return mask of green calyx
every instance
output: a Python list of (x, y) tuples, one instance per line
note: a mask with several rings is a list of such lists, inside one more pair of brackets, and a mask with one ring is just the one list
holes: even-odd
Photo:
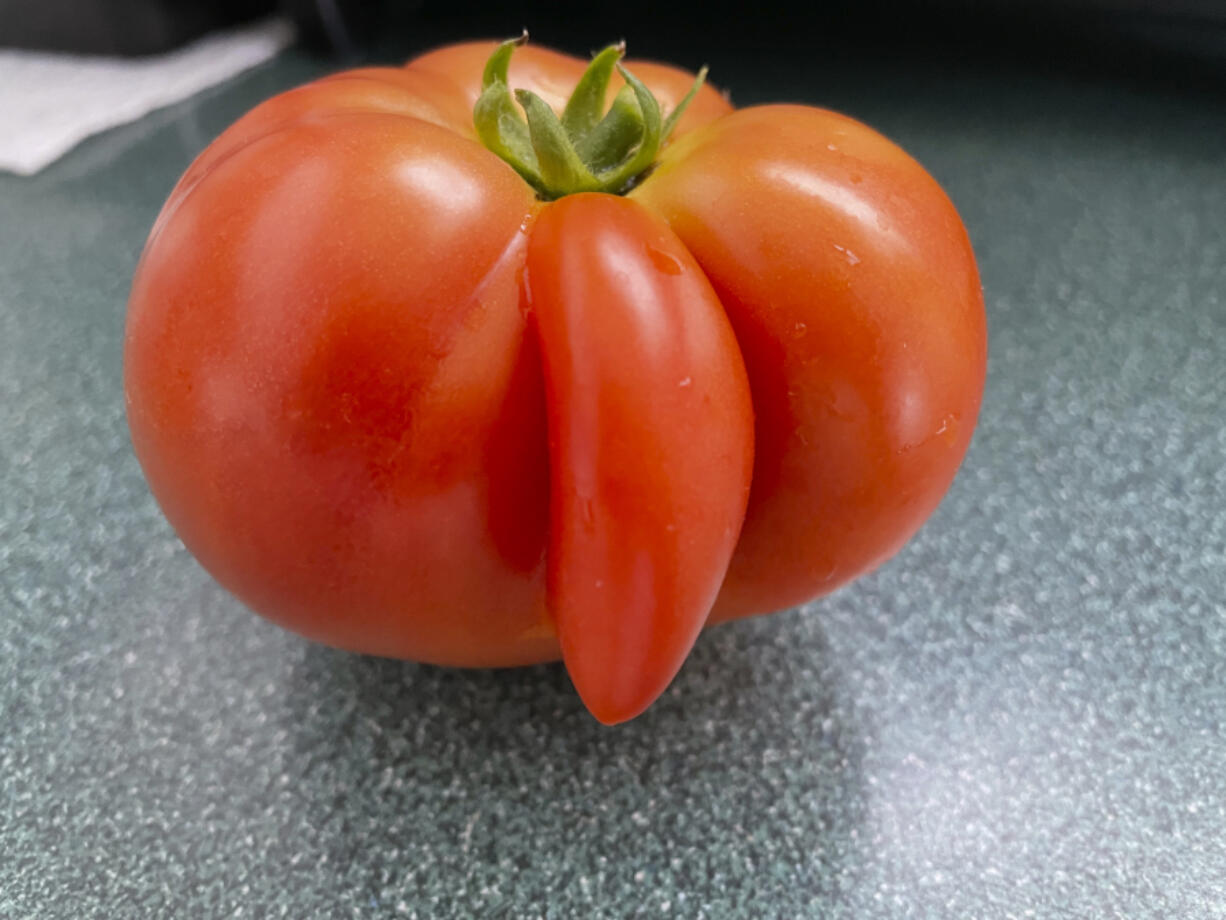
[[(613, 45), (596, 54), (576, 86), (560, 117), (539, 95), (523, 89), (510, 90), (507, 72), (513, 51), (527, 41), (527, 33), (499, 45), (485, 65), (482, 93), (474, 106), (474, 125), (481, 142), (515, 169), (547, 201), (578, 192), (604, 192), (624, 195), (646, 175), (679, 119), (705, 79), (706, 67), (701, 70), (686, 97), (665, 118), (653, 93), (620, 63), (625, 51), (624, 43)], [(607, 112), (603, 102), (615, 68), (627, 84), (618, 92)]]

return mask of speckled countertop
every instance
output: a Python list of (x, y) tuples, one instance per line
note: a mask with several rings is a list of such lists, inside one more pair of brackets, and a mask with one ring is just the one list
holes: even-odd
[(674, 687), (644, 718), (610, 731), (587, 717), (559, 666), (475, 674), (364, 658), (312, 646), (250, 615), (203, 574), (159, 516), (129, 449), (120, 390), (121, 329), (128, 279), (157, 206), (192, 155), (250, 104), (323, 68), (294, 53), (213, 93), (92, 141), (35, 179), (0, 179), (0, 918), (253, 917), (971, 917), (1226, 918), (1226, 106), (1219, 97), (1010, 73), (966, 83), (934, 74), (822, 65), (761, 51), (711, 61), (742, 103), (785, 97), (838, 106), (894, 136), (932, 170), (961, 208), (980, 256), (990, 321), (991, 363), (981, 424), (961, 475), (930, 525), (884, 569), (807, 610), (721, 628), (704, 636)]

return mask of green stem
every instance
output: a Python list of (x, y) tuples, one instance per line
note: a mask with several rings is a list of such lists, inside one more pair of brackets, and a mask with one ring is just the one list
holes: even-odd
[(501, 43), (488, 60), (483, 73), (483, 90), (474, 107), (474, 124), (479, 138), (485, 146), (511, 165), (528, 181), (534, 184), (534, 178), (539, 172), (527, 127), (520, 117), (511, 97), (508, 86), (509, 63), (514, 49), (527, 41), (526, 30), (521, 37)]
[(514, 93), (526, 115), (530, 139), (537, 161), (543, 190), (566, 189), (568, 193), (599, 190), (601, 182), (580, 158), (557, 115), (537, 94), (519, 88)]
[[(624, 43), (607, 47), (596, 55), (580, 79), (560, 116), (538, 95), (522, 89), (511, 91), (508, 78), (510, 60), (514, 50), (528, 40), (527, 34), (499, 45), (487, 61), (483, 76), (483, 90), (474, 107), (474, 124), (481, 143), (511, 165), (546, 201), (586, 190), (624, 195), (652, 168), (656, 157), (705, 79), (706, 67), (701, 70), (688, 94), (665, 119), (653, 93), (619, 62), (625, 53)], [(626, 82), (605, 113), (604, 102), (614, 67)]]
[(644, 123), (632, 87), (624, 86), (615, 97), (611, 107), (602, 120), (575, 144), (577, 153), (596, 170), (606, 170), (612, 168), (625, 159), (633, 147), (639, 142), (644, 130)]
[(614, 69), (624, 55), (625, 47), (624, 42), (608, 47), (596, 55), (576, 86), (562, 114), (561, 122), (569, 137), (573, 139), (583, 136), (590, 132), (600, 119), (609, 82)]

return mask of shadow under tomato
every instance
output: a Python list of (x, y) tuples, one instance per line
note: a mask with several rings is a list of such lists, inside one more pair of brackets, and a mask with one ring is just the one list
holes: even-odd
[(295, 748), (307, 769), (296, 791), (326, 837), (331, 867), (361, 864), (363, 877), (385, 879), (373, 897), (429, 897), (442, 916), (489, 908), (488, 891), (500, 891), (501, 903), (602, 903), (643, 890), (728, 909), (760, 901), (799, 912), (837, 901), (844, 861), (860, 840), (863, 747), (836, 661), (812, 612), (723, 625), (703, 635), (675, 684), (644, 715), (620, 727), (603, 727), (584, 710), (561, 665), (490, 671), (457, 670), (365, 657), (312, 646), (292, 676)]

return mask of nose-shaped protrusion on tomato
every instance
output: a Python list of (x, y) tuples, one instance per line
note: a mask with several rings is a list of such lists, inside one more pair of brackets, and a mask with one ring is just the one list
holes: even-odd
[(704, 623), (721, 584), (743, 520), (752, 468), (753, 415), (743, 362), (725, 312), (701, 270), (664, 221), (633, 200), (602, 194), (579, 194), (546, 205), (531, 230), (525, 289), (540, 340), (546, 388), (550, 449), (551, 504), (547, 572), (548, 600), (569, 674), (587, 707), (602, 723), (622, 722), (642, 712), (674, 678)]

